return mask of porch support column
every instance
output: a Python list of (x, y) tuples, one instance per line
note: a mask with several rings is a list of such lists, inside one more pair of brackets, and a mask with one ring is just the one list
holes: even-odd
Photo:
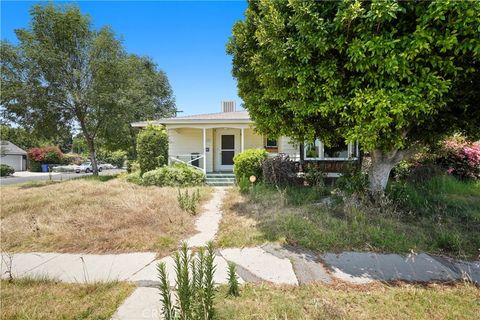
[(206, 175), (206, 128), (203, 128), (203, 170)]
[(241, 128), (241, 152), (245, 151), (244, 150), (244, 128)]

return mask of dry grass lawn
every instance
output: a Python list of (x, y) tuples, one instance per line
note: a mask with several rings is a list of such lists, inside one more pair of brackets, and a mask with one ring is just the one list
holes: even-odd
[(234, 319), (238, 320), (257, 319), (287, 320), (300, 319), (305, 320), (312, 319), (406, 319), (477, 319), (480, 312), (480, 290), (472, 285), (462, 284), (453, 286), (441, 285), (432, 285), (428, 287), (416, 285), (408, 285), (390, 286), (379, 284), (357, 287), (344, 284), (328, 285), (314, 284), (297, 287), (285, 286), (277, 286), (266, 284), (249, 284), (241, 287), (240, 297), (234, 298), (230, 297), (226, 298), (227, 286), (222, 286), (217, 296), (216, 305), (220, 319)]
[[(16, 252), (47, 251), (94, 253), (113, 253), (143, 251), (156, 251), (163, 256), (178, 246), (178, 242), (194, 232), (193, 217), (179, 208), (177, 200), (178, 191), (174, 188), (144, 187), (129, 183), (121, 179), (115, 179), (104, 182), (91, 179), (80, 179), (51, 184), (38, 184), (1, 188), (1, 226), (2, 250)], [(203, 202), (208, 197), (209, 188), (201, 188)]]
[(2, 281), (0, 283), (1, 319), (97, 319), (110, 319), (113, 314), (118, 307), (133, 290), (135, 286), (127, 283), (81, 284), (67, 284), (46, 280), (17, 279), (12, 282)]
[(259, 209), (255, 203), (249, 202), (245, 196), (242, 196), (236, 188), (229, 188), (222, 204), (223, 215), (221, 220), (215, 243), (219, 247), (247, 247), (259, 245), (268, 241), (258, 225), (261, 220), (263, 215), (259, 211), (263, 212), (268, 211), (268, 215), (275, 216), (274, 210), (266, 210), (266, 208)]

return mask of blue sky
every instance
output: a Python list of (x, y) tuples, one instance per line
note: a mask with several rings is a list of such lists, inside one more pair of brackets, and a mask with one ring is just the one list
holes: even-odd
[[(62, 3), (75, 3), (80, 6), (82, 13), (90, 15), (95, 28), (108, 24), (121, 37), (128, 52), (151, 57), (167, 74), (176, 96), (177, 109), (184, 111), (183, 115), (220, 111), (221, 100), (235, 100), (239, 110), (241, 101), (237, 94), (236, 83), (231, 74), (231, 57), (226, 54), (225, 49), (234, 22), (242, 19), (247, 5), (245, 1), (62, 1)], [(39, 1), (7, 1), (1, 0), (1, 39), (16, 42), (14, 29), (27, 27), (30, 19), (28, 11), (30, 7)]]

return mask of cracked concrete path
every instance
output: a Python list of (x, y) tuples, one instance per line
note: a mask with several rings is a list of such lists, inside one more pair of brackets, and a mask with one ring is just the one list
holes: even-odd
[(252, 248), (246, 248), (240, 249), (236, 248), (220, 250), (221, 254), (226, 260), (231, 261), (252, 273), (259, 278), (268, 281), (279, 284), (285, 284), (298, 285), (298, 280), (293, 270), (291, 262), (288, 258), (281, 258), (271, 254), (259, 247), (254, 247)]
[(208, 242), (213, 240), (218, 230), (220, 222), (222, 215), (221, 207), (225, 193), (225, 188), (221, 187), (216, 187), (211, 199), (205, 204), (203, 208), (203, 212), (196, 221), (195, 224), (198, 233), (186, 240), (187, 244), (189, 248), (194, 247), (200, 247), (205, 246)]
[(70, 283), (91, 283), (100, 281), (104, 282), (113, 281), (125, 281), (141, 270), (155, 261), (156, 253), (150, 252), (144, 252), (140, 253), (111, 254), (105, 255), (83, 254), (41, 253), (18, 253), (11, 256), (2, 252), (0, 269), (3, 278), (7, 277), (6, 271), (11, 270), (13, 277), (44, 277)]
[(363, 252), (343, 252), (339, 254), (327, 253), (320, 256), (324, 263), (332, 270), (332, 275), (344, 281), (355, 283), (366, 283), (377, 280), (384, 281), (430, 282), (444, 282), (468, 280), (480, 286), (480, 261), (467, 262), (455, 260), (423, 253), (403, 256), (398, 254), (383, 254)]
[(162, 319), (162, 305), (158, 288), (144, 287), (139, 287), (130, 295), (116, 311), (111, 320), (145, 320)]

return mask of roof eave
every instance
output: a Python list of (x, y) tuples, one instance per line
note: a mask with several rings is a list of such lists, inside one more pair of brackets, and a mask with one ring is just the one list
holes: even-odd
[(176, 124), (207, 124), (211, 123), (218, 124), (243, 123), (250, 124), (254, 122), (250, 119), (160, 119), (160, 120), (145, 122), (137, 122), (131, 123), (131, 127), (144, 127), (151, 123), (159, 125)]

